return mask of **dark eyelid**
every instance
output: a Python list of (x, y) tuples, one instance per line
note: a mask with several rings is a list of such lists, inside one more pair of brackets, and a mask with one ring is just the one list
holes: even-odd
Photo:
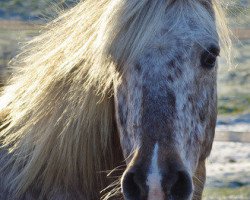
[(217, 57), (218, 56), (220, 55), (220, 48), (218, 46), (214, 45), (212, 47), (211, 45), (209, 49), (208, 47), (208, 52)]
[(211, 69), (215, 66), (217, 58), (217, 55), (218, 57), (220, 53), (220, 49), (217, 45), (211, 44), (207, 49), (203, 50), (203, 53), (201, 55), (201, 65), (202, 67), (207, 69)]

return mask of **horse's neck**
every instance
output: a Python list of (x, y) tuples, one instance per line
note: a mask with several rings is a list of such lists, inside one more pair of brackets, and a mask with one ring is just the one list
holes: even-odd
[[(25, 193), (24, 196), (16, 198), (13, 195), (9, 190), (8, 185), (9, 183), (5, 180), (7, 180), (6, 177), (8, 173), (9, 172), (5, 173), (0, 172), (0, 200), (39, 200), (38, 195), (39, 197), (39, 190), (32, 188)], [(85, 200), (89, 200), (84, 197), (84, 194), (80, 194), (72, 193), (60, 190), (55, 189), (45, 198), (52, 200), (63, 200), (61, 199), (70, 200), (78, 200), (80, 199)], [(3, 150), (0, 150), (0, 168), (2, 168), (4, 166), (7, 161), (7, 159), (1, 159), (7, 156), (7, 151)], [(15, 178), (14, 176), (13, 179)]]
[[(63, 199), (68, 200), (80, 200), (78, 199), (87, 200), (92, 200), (85, 197), (85, 192), (87, 191), (81, 191), (80, 189), (74, 188), (73, 192), (61, 190), (60, 188), (53, 188), (49, 193), (47, 198), (51, 200), (59, 200)], [(8, 171), (0, 171), (0, 200), (20, 200), (19, 198), (17, 199), (13, 198), (13, 193), (9, 192), (7, 180), (12, 180), (15, 178), (15, 174), (11, 179), (9, 177), (8, 179), (5, 177), (9, 176)], [(117, 134), (116, 133), (113, 137), (112, 142), (112, 147), (114, 158), (111, 160), (115, 161), (112, 165), (111, 170), (116, 167), (121, 165), (123, 160), (123, 157), (122, 152), (120, 147), (119, 138)], [(30, 188), (21, 199), (26, 200), (36, 200), (40, 198), (36, 198), (40, 195), (39, 190), (39, 186), (35, 186), (31, 188)], [(0, 147), (0, 169), (2, 169), (8, 161), (10, 159), (11, 155), (6, 149), (1, 149)], [(106, 177), (106, 173), (103, 173), (102, 178), (104, 183), (106, 183), (105, 187), (106, 187), (110, 184), (115, 181), (115, 179), (109, 178)], [(100, 199), (100, 190), (105, 189), (97, 183), (96, 184), (96, 191), (94, 191), (96, 197), (92, 199)], [(116, 176), (120, 176), (124, 172), (119, 170), (117, 173), (112, 174), (112, 177)], [(11, 169), (11, 166), (7, 169), (7, 170)]]

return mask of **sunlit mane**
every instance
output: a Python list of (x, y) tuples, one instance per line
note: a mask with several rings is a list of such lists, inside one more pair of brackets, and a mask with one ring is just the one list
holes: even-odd
[[(45, 27), (42, 34), (34, 39), (25, 46), (23, 52), (15, 60), (13, 66), (17, 71), (5, 88), (0, 101), (0, 121), (2, 117), (2, 128), (8, 126), (0, 132), (1, 143), (13, 153), (12, 157), (3, 170), (7, 170), (11, 166), (6, 182), (10, 184), (10, 188), (18, 195), (24, 194), (31, 186), (38, 185), (42, 187), (41, 200), (52, 188), (63, 187), (57, 190), (70, 190), (75, 187), (88, 192), (84, 198), (89, 199), (95, 199), (96, 188), (102, 188), (105, 184), (98, 172), (114, 167), (114, 149), (111, 148), (115, 130), (113, 115), (112, 82), (118, 78), (117, 68), (124, 66), (128, 63), (133, 61), (145, 46), (160, 25), (160, 20), (168, 8), (173, 4), (180, 5), (185, 1), (163, 0), (85, 0), (65, 13)], [(220, 4), (214, 2), (215, 13), (222, 45), (226, 51), (227, 56), (230, 52), (230, 44), (229, 33)], [(205, 14), (200, 10), (201, 6), (196, 4), (198, 0), (190, 0), (183, 3), (190, 6), (203, 23), (207, 24), (207, 34), (217, 34), (212, 24), (212, 17)], [(178, 9), (173, 19), (182, 14), (182, 9)]]

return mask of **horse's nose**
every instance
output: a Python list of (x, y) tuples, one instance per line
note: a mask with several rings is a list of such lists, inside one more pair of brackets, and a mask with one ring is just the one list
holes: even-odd
[(139, 168), (135, 169), (130, 169), (129, 171), (125, 172), (125, 174), (123, 177), (122, 184), (122, 188), (124, 196), (126, 200), (146, 200), (147, 198), (148, 188), (146, 184), (146, 176), (143, 174), (141, 169)]
[[(123, 194), (126, 200), (166, 200), (170, 199), (175, 200), (186, 200), (190, 199), (190, 196), (192, 192), (192, 181), (190, 175), (184, 170), (179, 170), (172, 165), (172, 170), (166, 169), (166, 173), (162, 173), (159, 183), (153, 181), (153, 185), (150, 181), (155, 180), (154, 174), (150, 174), (150, 172), (143, 172), (140, 168), (129, 170), (124, 174), (122, 182), (122, 186)], [(150, 175), (152, 180), (149, 180)]]
[(174, 169), (173, 171), (170, 171), (166, 174), (165, 175), (162, 182), (162, 186), (164, 191), (164, 194), (170, 199), (182, 200), (186, 200), (189, 199), (192, 192), (192, 181), (190, 176), (186, 171), (182, 170), (178, 170)]

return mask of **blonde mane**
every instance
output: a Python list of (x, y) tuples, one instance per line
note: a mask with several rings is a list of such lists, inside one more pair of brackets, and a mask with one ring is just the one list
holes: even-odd
[[(0, 117), (4, 118), (0, 135), (4, 147), (13, 155), (1, 173), (10, 167), (6, 182), (10, 184), (10, 189), (17, 195), (23, 195), (31, 186), (38, 185), (42, 188), (39, 198), (43, 199), (53, 188), (62, 187), (57, 189), (68, 191), (77, 188), (87, 192), (83, 198), (90, 199), (97, 199), (96, 190), (105, 187), (106, 182), (99, 172), (115, 167), (116, 163), (114, 152), (114, 138), (116, 133), (114, 115), (112, 82), (120, 77), (116, 68), (133, 61), (147, 43), (159, 24), (160, 18), (164, 15), (166, 8), (174, 1), (146, 0), (131, 1), (117, 0), (85, 0), (59, 17), (46, 26), (44, 32), (26, 45), (23, 51), (15, 60), (13, 66), (16, 70), (15, 74), (5, 88), (0, 101)], [(219, 3), (214, 2), (215, 13), (221, 42), (226, 50), (230, 50), (229, 32), (226, 25), (222, 9)], [(194, 4), (196, 0), (188, 0)]]

